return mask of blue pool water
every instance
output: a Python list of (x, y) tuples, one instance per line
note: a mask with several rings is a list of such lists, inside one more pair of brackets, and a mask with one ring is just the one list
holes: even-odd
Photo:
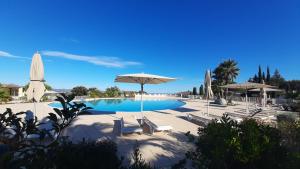
[[(98, 111), (109, 112), (120, 112), (124, 111), (125, 112), (139, 112), (140, 110), (140, 104), (141, 104), (140, 100), (128, 99), (99, 99), (101, 100), (92, 101), (88, 101), (84, 102), (87, 106), (92, 107), (94, 110)], [(181, 101), (175, 100), (145, 100), (143, 101), (144, 105), (144, 111), (162, 110), (165, 109), (174, 109), (183, 106), (185, 103)], [(55, 107), (61, 107), (60, 103), (51, 103), (50, 106)]]

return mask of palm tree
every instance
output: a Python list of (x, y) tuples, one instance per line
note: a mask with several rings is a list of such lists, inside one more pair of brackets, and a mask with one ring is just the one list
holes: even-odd
[(226, 84), (228, 84), (233, 83), (236, 78), (238, 75), (240, 70), (237, 66), (237, 62), (233, 60), (229, 59), (230, 60), (225, 61), (222, 63), (221, 64), (222, 72), (221, 70), (222, 74), (222, 75)]
[[(238, 75), (240, 70), (237, 66), (237, 62), (233, 60), (229, 59), (219, 64), (219, 66), (212, 72), (214, 73), (213, 77), (215, 80), (215, 84), (221, 86), (219, 85), (224, 85), (234, 83), (234, 81)], [(229, 91), (225, 92), (228, 93), (228, 92)], [(223, 95), (222, 93), (221, 95)]]

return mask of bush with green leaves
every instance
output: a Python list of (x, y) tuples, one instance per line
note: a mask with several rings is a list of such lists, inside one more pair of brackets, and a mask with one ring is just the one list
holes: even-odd
[(199, 135), (195, 140), (195, 149), (187, 153), (187, 158), (192, 161), (194, 168), (213, 169), (226, 168), (235, 169), (247, 169), (251, 168), (262, 169), (273, 169), (288, 168), (289, 164), (287, 162), (289, 159), (287, 148), (282, 143), (282, 138), (279, 130), (262, 124), (258, 124), (254, 119), (245, 119), (242, 123), (238, 124), (226, 115), (222, 117), (221, 122), (213, 121), (204, 128), (199, 128), (198, 135)]
[(121, 168), (122, 160), (118, 157), (117, 152), (117, 146), (114, 142), (107, 140), (96, 142), (87, 142), (83, 141), (79, 143), (75, 144), (71, 142), (67, 141), (63, 142), (55, 151), (55, 154), (52, 159), (53, 159), (52, 163), (54, 163), (56, 168), (63, 169), (102, 169), (117, 169)]
[(48, 119), (49, 119), (52, 126), (51, 128), (43, 128), (44, 123), (38, 121), (37, 117), (27, 119), (21, 118), (22, 115), (26, 114), (26, 112), (13, 113), (11, 109), (7, 109), (4, 113), (0, 113), (0, 142), (8, 147), (9, 151), (4, 155), (6, 161), (2, 161), (1, 164), (2, 164), (9, 168), (18, 168), (22, 167), (29, 168), (43, 168), (44, 165), (46, 168), (50, 166), (49, 160), (51, 156), (51, 152), (56, 149), (59, 144), (60, 144), (61, 134), (65, 128), (69, 126), (76, 117), (83, 114), (87, 114), (90, 108), (85, 105), (81, 103), (71, 102), (74, 97), (70, 96), (63, 95), (56, 98), (60, 102), (63, 108), (61, 109), (54, 108), (55, 113), (49, 113)]
[(285, 168), (289, 168), (291, 169), (300, 167), (300, 121), (296, 120), (288, 119), (290, 120), (283, 120), (278, 123), (278, 129), (280, 130), (282, 138), (282, 145), (286, 147), (288, 151), (288, 154), (289, 158), (287, 164), (288, 162), (288, 166)]
[(105, 93), (107, 97), (119, 97), (121, 94), (121, 92), (119, 88), (115, 86), (116, 87), (110, 87), (106, 89)]
[(9, 91), (5, 88), (1, 87), (1, 83), (0, 86), (0, 103), (3, 102), (7, 102), (11, 100), (12, 99), (9, 94)]
[(77, 96), (84, 96), (88, 95), (88, 89), (86, 87), (82, 86), (78, 86), (74, 87), (71, 91), (72, 95)]
[(89, 87), (88, 92), (89, 97), (94, 98), (98, 98), (105, 97), (105, 93), (100, 91), (99, 89), (95, 88), (90, 88)]
[(129, 169), (152, 169), (151, 165), (144, 160), (140, 151), (138, 143), (136, 143), (133, 154), (132, 155), (132, 163), (129, 167)]

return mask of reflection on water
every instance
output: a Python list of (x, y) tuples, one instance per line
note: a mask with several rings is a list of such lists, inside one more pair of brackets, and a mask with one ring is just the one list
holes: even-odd
[(104, 102), (106, 102), (106, 104), (121, 104), (123, 100), (124, 99), (104, 99)]
[(122, 103), (124, 99), (101, 99), (99, 100), (95, 100), (87, 102), (94, 106), (98, 106), (101, 102), (103, 102), (108, 105), (115, 104), (121, 104)]
[[(140, 100), (130, 99), (100, 99), (98, 100), (86, 101), (85, 104), (90, 107), (91, 107), (95, 110), (101, 111), (116, 112), (120, 111), (125, 112), (139, 112), (140, 110), (141, 101)], [(154, 100), (150, 100), (146, 99), (148, 100), (144, 100), (144, 110), (147, 111), (157, 110), (170, 109), (174, 109), (182, 106), (186, 103), (176, 100), (162, 100), (158, 99)], [(61, 106), (57, 103), (52, 103), (49, 105), (55, 107), (59, 107)]]

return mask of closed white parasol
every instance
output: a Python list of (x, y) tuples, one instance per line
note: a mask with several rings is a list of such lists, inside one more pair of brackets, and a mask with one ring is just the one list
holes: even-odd
[(207, 70), (205, 74), (205, 79), (204, 83), (205, 89), (205, 97), (207, 101), (207, 114), (209, 114), (209, 104), (208, 100), (213, 98), (214, 96), (211, 86), (211, 74), (209, 70)]
[(42, 97), (43, 96), (45, 91), (44, 80), (44, 68), (43, 63), (41, 57), (41, 56), (38, 52), (34, 54), (32, 60), (30, 72), (30, 80), (29, 87), (26, 92), (27, 98), (28, 100), (32, 100), (35, 102), (39, 102)]

